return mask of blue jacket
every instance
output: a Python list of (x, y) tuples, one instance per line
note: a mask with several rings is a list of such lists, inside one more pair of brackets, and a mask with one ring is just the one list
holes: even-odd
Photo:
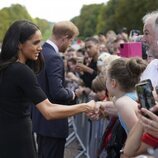
[[(60, 56), (58, 52), (55, 52), (55, 50), (50, 44), (46, 43), (43, 46), (42, 53), (44, 57), (44, 68), (41, 73), (37, 76), (37, 78), (41, 87), (44, 91), (48, 97), (49, 100), (53, 103), (64, 104), (68, 104), (70, 100), (71, 101), (73, 97), (73, 93), (71, 90), (64, 88), (64, 83), (65, 79), (64, 74), (65, 76), (64, 64), (63, 60)], [(33, 105), (32, 112), (33, 131), (39, 134), (44, 136), (48, 136), (58, 138), (66, 138), (68, 135), (68, 122), (67, 118), (65, 119), (61, 119), (49, 121), (45, 119), (37, 109)]]

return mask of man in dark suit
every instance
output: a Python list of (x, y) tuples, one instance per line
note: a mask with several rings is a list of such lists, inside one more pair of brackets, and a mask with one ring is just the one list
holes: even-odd
[[(64, 104), (68, 104), (71, 101), (75, 99), (75, 93), (72, 91), (64, 87), (64, 79), (65, 81), (64, 73), (65, 75), (64, 67), (64, 63), (62, 58), (59, 53), (60, 52), (64, 53), (69, 46), (73, 40), (78, 34), (78, 29), (72, 22), (68, 21), (63, 21), (55, 24), (54, 24), (51, 38), (45, 42), (43, 46), (42, 53), (44, 57), (45, 62), (43, 71), (37, 76), (40, 85), (47, 95), (49, 99), (52, 103)], [(64, 156), (64, 148), (66, 140), (66, 138), (68, 135), (68, 120), (66, 119), (62, 119), (58, 120), (48, 121), (33, 107), (32, 111), (33, 131), (37, 134), (38, 152), (38, 157), (41, 158), (63, 158)]]

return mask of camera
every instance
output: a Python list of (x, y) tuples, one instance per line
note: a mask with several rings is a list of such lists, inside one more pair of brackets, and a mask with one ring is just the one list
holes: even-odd
[(140, 83), (136, 84), (136, 91), (138, 96), (138, 100), (142, 109), (142, 107), (148, 109), (149, 109), (155, 105), (155, 103), (156, 105), (155, 100), (152, 93), (153, 89), (151, 81), (149, 79), (147, 80), (141, 81)]

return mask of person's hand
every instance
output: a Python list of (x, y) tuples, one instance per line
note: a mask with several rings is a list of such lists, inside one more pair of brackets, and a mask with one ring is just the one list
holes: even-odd
[(91, 89), (87, 87), (83, 87), (83, 92), (84, 90), (85, 94), (89, 95), (91, 91)]
[[(90, 111), (86, 113), (87, 117), (92, 120), (98, 120), (100, 115), (99, 111), (100, 113), (100, 103), (99, 105), (96, 101), (95, 103), (95, 107), (93, 111)], [(90, 102), (89, 101), (89, 103), (90, 103)]]
[(77, 63), (75, 69), (79, 71), (85, 71), (87, 66), (81, 63)]
[(73, 80), (74, 76), (75, 76), (72, 72), (68, 72), (67, 75), (68, 78), (72, 80)]
[[(142, 116), (138, 118), (141, 120), (141, 121), (145, 131), (146, 132), (152, 135), (153, 135), (153, 136), (158, 138), (158, 116), (156, 115), (151, 111), (144, 108), (141, 108), (141, 110)], [(156, 106), (153, 110), (157, 108)]]
[(78, 82), (79, 80), (79, 78), (72, 72), (68, 72), (67, 74), (67, 78), (68, 78), (72, 81)]
[(110, 115), (117, 115), (118, 112), (117, 109), (112, 101), (102, 101), (104, 102), (99, 102), (100, 104), (100, 111), (103, 116)]
[(157, 104), (151, 108), (150, 107), (150, 111), (151, 111), (156, 114), (158, 113), (158, 104)]
[(75, 68), (75, 69), (83, 72), (87, 72), (91, 74), (95, 71), (91, 68), (83, 64), (79, 63), (78, 63)]
[(88, 103), (85, 103), (88, 105), (89, 111), (88, 109), (87, 113), (92, 112), (94, 112), (96, 109), (96, 102), (93, 100), (89, 101)]
[(75, 93), (77, 97), (79, 97), (83, 94), (84, 88), (80, 86), (80, 87), (75, 90)]
[(78, 72), (84, 72), (83, 69), (83, 64), (78, 63), (77, 65), (76, 63), (75, 70)]

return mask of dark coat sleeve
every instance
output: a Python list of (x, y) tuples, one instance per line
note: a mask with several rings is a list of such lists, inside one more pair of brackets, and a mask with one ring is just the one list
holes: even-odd
[(64, 70), (64, 64), (61, 58), (59, 57), (61, 56), (56, 55), (52, 55), (51, 57), (50, 55), (48, 62), (46, 62), (46, 73), (48, 78), (49, 90), (50, 94), (53, 99), (53, 100), (60, 101), (65, 101), (72, 100), (73, 96), (73, 94), (71, 90), (65, 88), (64, 85), (65, 80), (64, 73), (65, 73)]

